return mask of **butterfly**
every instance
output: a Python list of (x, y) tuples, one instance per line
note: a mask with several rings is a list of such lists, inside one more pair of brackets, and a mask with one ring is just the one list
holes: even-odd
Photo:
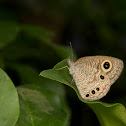
[(111, 85), (117, 80), (121, 73), (123, 69), (124, 65), (123, 61), (117, 58), (112, 57), (108, 56), (85, 56), (87, 57), (83, 57), (74, 62), (72, 59), (68, 58), (67, 60), (69, 67), (69, 72), (72, 76), (74, 81), (81, 96), (84, 100), (88, 101), (92, 101), (100, 99), (106, 95), (110, 89)]

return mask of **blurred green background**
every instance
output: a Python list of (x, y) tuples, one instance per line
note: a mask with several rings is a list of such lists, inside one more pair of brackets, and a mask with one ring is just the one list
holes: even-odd
[[(70, 46), (69, 42), (71, 42), (73, 49), (76, 53), (79, 58), (84, 56), (95, 55), (104, 55), (113, 56), (119, 58), (123, 60), (125, 65), (126, 49), (126, 1), (122, 0), (108, 0), (104, 1), (96, 0), (37, 0), (10, 0), (0, 0), (0, 47), (1, 51), (0, 56), (0, 67), (4, 69), (9, 75), (13, 81), (16, 86), (20, 85), (24, 82), (20, 78), (17, 68), (15, 66), (18, 64), (28, 65), (38, 71), (38, 75), (42, 70), (50, 69), (57, 63), (70, 55), (70, 51), (64, 46)], [(89, 107), (85, 104), (80, 102), (77, 97), (74, 91), (68, 87), (64, 86), (66, 91), (67, 101), (72, 112), (71, 122), (71, 126), (77, 125), (82, 126), (84, 125), (89, 126), (94, 124), (98, 126), (100, 125), (95, 115)], [(126, 73), (124, 68), (122, 75), (112, 87), (110, 92), (101, 100), (103, 101), (112, 103), (117, 102), (126, 103), (123, 99), (126, 97)], [(61, 49), (56, 47), (62, 45)]]

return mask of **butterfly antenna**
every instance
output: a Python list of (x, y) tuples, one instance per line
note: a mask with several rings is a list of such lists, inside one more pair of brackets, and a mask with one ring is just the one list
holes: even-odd
[(73, 58), (73, 52), (72, 43), (70, 42), (69, 41), (71, 50), (70, 52), (70, 56), (69, 56), (72, 60)]
[[(73, 60), (73, 54), (72, 43), (70, 42), (69, 41), (71, 50), (70, 51), (70, 55), (68, 59), (69, 59), (69, 62), (72, 58)], [(69, 68), (68, 66), (65, 66), (58, 69), (54, 69), (56, 70), (60, 70), (66, 68), (70, 69)]]

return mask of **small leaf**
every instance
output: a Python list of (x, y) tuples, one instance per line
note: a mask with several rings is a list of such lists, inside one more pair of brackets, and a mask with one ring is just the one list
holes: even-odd
[(60, 70), (56, 70), (65, 66), (68, 66), (66, 59), (62, 61), (55, 65), (53, 69), (45, 70), (40, 73), (41, 76), (52, 79), (53, 80), (55, 80), (67, 85), (73, 88), (76, 92), (79, 98), (82, 102), (86, 103), (90, 106), (97, 116), (102, 126), (119, 126), (119, 125), (121, 126), (126, 125), (126, 111), (125, 107), (121, 104), (119, 103), (111, 104), (105, 103), (101, 101), (96, 101), (88, 102), (83, 100), (78, 91), (76, 85), (72, 83), (72, 77), (69, 73), (68, 69), (66, 68)]
[(70, 74), (66, 74), (68, 73), (68, 69), (66, 68), (65, 68), (61, 70), (56, 70), (65, 66), (67, 66), (66, 61), (67, 60), (63, 60), (62, 63), (62, 65), (60, 65), (60, 63), (52, 69), (42, 71), (40, 74), (41, 76), (46, 77), (51, 79), (56, 80), (62, 83), (69, 85), (71, 85), (71, 82), (72, 78)]
[(14, 126), (17, 121), (19, 114), (19, 110), (18, 95), (15, 87), (14, 86), (14, 85), (11, 80), (5, 72), (1, 69), (0, 70), (0, 125), (3, 126)]

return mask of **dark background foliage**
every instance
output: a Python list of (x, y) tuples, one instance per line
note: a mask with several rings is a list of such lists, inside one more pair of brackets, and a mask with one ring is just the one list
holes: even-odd
[[(72, 46), (76, 53), (78, 58), (89, 55), (104, 55), (113, 56), (122, 59), (125, 64), (126, 50), (126, 1), (122, 0), (108, 0), (104, 1), (96, 0), (42, 0), (17, 0), (19, 1), (13, 0), (12, 1), (6, 0), (0, 0), (0, 21), (12, 21), (23, 24), (30, 24), (34, 26), (38, 26), (51, 31), (51, 35), (49, 34), (45, 39), (49, 38), (52, 42), (58, 45), (64, 45), (70, 46), (68, 42), (72, 42)], [(21, 31), (16, 37), (16, 39), (9, 43), (9, 45), (5, 46), (1, 52), (1, 60), (4, 56), (3, 67), (9, 75), (15, 84), (17, 86), (21, 84), (20, 78), (16, 70), (9, 66), (15, 62), (22, 64), (27, 64), (37, 69), (38, 73), (43, 70), (51, 68), (58, 62), (63, 59), (68, 57), (62, 57), (57, 54), (53, 50), (53, 48), (44, 43), (39, 44), (39, 40), (36, 40), (34, 36), (26, 35), (24, 31)], [(94, 121), (97, 126), (100, 125), (95, 115), (89, 107), (85, 104), (80, 102), (73, 90), (65, 86), (67, 94), (67, 100), (72, 111), (72, 115), (71, 126), (78, 125), (80, 126), (83, 125), (89, 126), (94, 124)], [(126, 103), (121, 99), (126, 96), (126, 87), (125, 83), (126, 81), (125, 77), (126, 73), (124, 68), (123, 73), (119, 80), (113, 85), (110, 92), (101, 100), (103, 101), (112, 103), (117, 102)], [(1, 31), (1, 36), (4, 31)], [(9, 35), (10, 34), (14, 31), (10, 31)]]

